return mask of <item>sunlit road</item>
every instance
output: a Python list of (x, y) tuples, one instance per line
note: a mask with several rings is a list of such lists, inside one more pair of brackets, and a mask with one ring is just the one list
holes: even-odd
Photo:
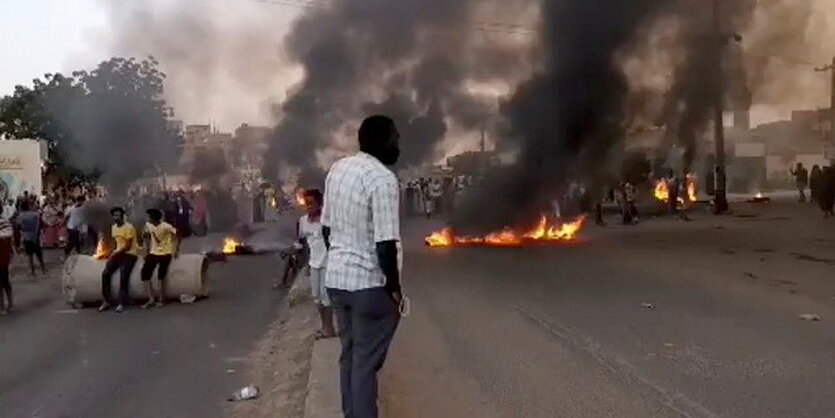
[[(173, 303), (161, 309), (142, 310), (135, 306), (122, 314), (111, 312), (101, 314), (92, 309), (72, 310), (56, 295), (45, 305), (31, 311), (20, 311), (8, 318), (0, 318), (0, 417), (202, 417), (221, 416), (227, 396), (236, 389), (250, 382), (243, 381), (244, 360), (266, 328), (276, 318), (282, 294), (270, 288), (278, 267), (278, 259), (274, 254), (254, 257), (240, 257), (211, 265), (213, 291), (210, 298), (188, 305)], [(185, 245), (193, 248), (205, 245), (194, 240)], [(277, 236), (285, 231), (274, 231), (266, 231)]]
[[(831, 416), (835, 408), (835, 310), (835, 221), (823, 219), (814, 207), (788, 203), (736, 206), (736, 214), (717, 218), (699, 212), (692, 223), (657, 218), (636, 226), (613, 225), (604, 230), (588, 227), (581, 242), (553, 248), (501, 249), (431, 249), (420, 246), (420, 238), (434, 226), (416, 220), (409, 227), (404, 278), (412, 303), (412, 315), (403, 321), (384, 371), (385, 410), (393, 417), (466, 416), (493, 417), (558, 417), (733, 416), (768, 417)], [(821, 315), (821, 322), (803, 321), (798, 315), (808, 313)]]

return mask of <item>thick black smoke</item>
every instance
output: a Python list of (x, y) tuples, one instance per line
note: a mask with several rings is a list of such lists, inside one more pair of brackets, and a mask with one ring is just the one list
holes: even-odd
[(548, 210), (550, 201), (568, 177), (579, 178), (593, 175), (603, 169), (610, 149), (623, 138), (624, 104), (629, 88), (625, 77), (615, 55), (631, 41), (638, 30), (651, 19), (664, 0), (553, 0), (542, 3), (542, 22), (541, 45), (544, 55), (541, 71), (521, 86), (503, 108), (503, 112), (510, 122), (510, 133), (503, 140), (512, 142), (519, 152), (516, 162), (490, 182), (483, 193), (462, 212), (455, 223), (457, 227), (493, 229), (506, 225), (520, 226), (536, 219), (536, 213)]
[(326, 165), (319, 152), (341, 142), (344, 149), (356, 148), (354, 135), (359, 119), (370, 113), (382, 113), (392, 116), (400, 129), (403, 140), (402, 167), (437, 161), (438, 148), (453, 123), (465, 129), (476, 127), (485, 121), (495, 103), (485, 102), (466, 89), (468, 79), (507, 79), (511, 74), (500, 74), (497, 70), (513, 61), (514, 53), (505, 47), (479, 48), (474, 22), (476, 10), (488, 2), (473, 0), (342, 0), (333, 2), (332, 7), (313, 10), (298, 20), (285, 42), (289, 55), (300, 63), (305, 77), (281, 107), (265, 169), (268, 178), (276, 178), (284, 166), (300, 169), (302, 174), (315, 176)]

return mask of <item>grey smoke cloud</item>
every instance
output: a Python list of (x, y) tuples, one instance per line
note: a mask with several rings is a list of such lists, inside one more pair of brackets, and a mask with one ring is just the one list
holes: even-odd
[[(379, 0), (344, 0), (332, 2), (332, 7), (311, 10), (297, 21), (286, 39), (288, 55), (300, 63), (304, 74), (303, 79), (281, 107), (266, 170), (270, 177), (276, 176), (283, 166), (294, 166), (304, 172), (323, 171), (323, 164), (312, 150), (327, 148), (337, 141), (335, 134), (353, 130), (363, 116), (372, 113), (388, 114), (394, 118), (401, 130), (404, 150), (401, 166), (419, 165), (437, 158), (440, 145), (452, 124), (470, 129), (482, 125), (496, 106), (495, 98), (486, 100), (466, 88), (469, 81), (507, 80), (520, 70), (524, 50), (507, 45), (496, 45), (486, 49), (475, 24), (479, 12), (486, 3), (495, 8), (499, 2), (428, 0), (383, 1)], [(514, 70), (509, 68), (514, 58), (518, 67)], [(515, 2), (504, 2), (504, 7), (513, 7)]]

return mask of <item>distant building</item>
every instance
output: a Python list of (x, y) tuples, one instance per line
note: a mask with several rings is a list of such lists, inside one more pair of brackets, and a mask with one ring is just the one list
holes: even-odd
[(478, 175), (488, 170), (493, 167), (500, 165), (500, 161), (498, 153), (494, 151), (469, 151), (447, 158), (447, 165), (451, 170), (454, 175)]

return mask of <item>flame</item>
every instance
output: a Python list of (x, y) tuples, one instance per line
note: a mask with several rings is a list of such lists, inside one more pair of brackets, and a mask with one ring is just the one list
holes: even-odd
[(109, 258), (110, 254), (112, 253), (112, 249), (106, 243), (104, 238), (100, 238), (97, 243), (96, 249), (93, 257), (96, 259), (101, 260)]
[[(654, 196), (656, 200), (663, 202), (668, 202), (670, 194), (668, 181), (662, 178), (655, 183)], [(694, 175), (688, 174), (686, 177), (687, 200), (692, 203), (698, 201), (697, 190), (697, 182)], [(681, 197), (676, 198), (680, 204), (684, 204), (685, 200)]]
[(271, 207), (272, 208), (274, 209), (278, 207), (277, 199), (274, 197), (273, 196), (270, 200), (270, 203), (269, 203)]
[(761, 199), (765, 196), (761, 193), (763, 192), (757, 192), (755, 196), (755, 198), (760, 199)]
[(690, 202), (695, 202), (698, 200), (697, 191), (697, 184), (696, 179), (694, 175), (688, 174), (686, 177), (686, 186)]
[(431, 247), (474, 246), (515, 247), (534, 242), (545, 242), (566, 241), (574, 239), (581, 229), (586, 219), (585, 215), (581, 216), (570, 222), (564, 223), (555, 223), (543, 214), (537, 225), (526, 233), (518, 233), (509, 228), (480, 237), (456, 236), (451, 228), (445, 228), (432, 234), (425, 239), (426, 244)]
[(233, 238), (225, 238), (223, 247), (222, 252), (225, 254), (232, 254), (236, 253), (237, 249), (237, 247), (241, 245), (241, 243), (237, 241)]
[(302, 207), (306, 206), (306, 203), (304, 197), (304, 189), (299, 188), (296, 192), (295, 195), (296, 201), (298, 205)]
[(666, 179), (661, 179), (656, 182), (655, 186), (654, 195), (657, 200), (665, 202), (669, 201), (669, 187), (667, 183)]

